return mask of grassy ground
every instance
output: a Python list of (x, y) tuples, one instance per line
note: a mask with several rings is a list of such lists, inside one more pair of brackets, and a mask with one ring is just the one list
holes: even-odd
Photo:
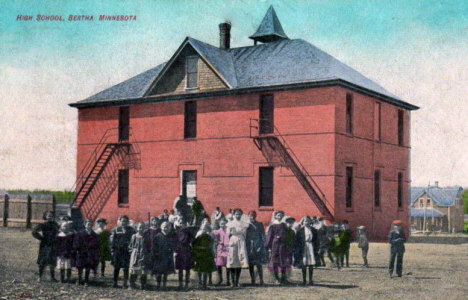
[[(254, 287), (247, 285), (250, 282), (247, 269), (243, 271), (241, 281), (246, 286), (236, 289), (224, 287), (213, 287), (207, 291), (192, 290), (185, 292), (174, 291), (177, 284), (175, 275), (168, 278), (170, 290), (165, 292), (124, 290), (111, 288), (111, 267), (107, 271), (106, 278), (97, 278), (93, 286), (87, 287), (49, 282), (48, 275), (42, 284), (36, 282), (37, 277), (35, 261), (39, 243), (31, 237), (30, 231), (0, 228), (0, 299), (110, 299), (114, 300), (127, 299), (264, 299), (272, 300), (283, 299), (445, 299), (466, 299), (468, 288), (466, 284), (467, 259), (468, 249), (467, 245), (451, 245), (407, 244), (404, 266), (404, 277), (389, 279), (387, 269), (388, 245), (375, 243), (370, 245), (369, 258), (371, 269), (360, 268), (361, 261), (359, 249), (353, 244), (351, 250), (351, 268), (346, 268), (340, 271), (329, 268), (321, 268), (315, 271), (315, 286), (277, 286), (271, 283), (271, 274), (267, 274), (267, 285), (263, 287)], [(294, 270), (291, 276), (292, 282), (299, 282), (301, 277), (299, 270)], [(192, 276), (191, 286), (196, 286), (195, 276)], [(77, 279), (75, 270), (72, 278)], [(214, 282), (217, 279), (214, 273)]]

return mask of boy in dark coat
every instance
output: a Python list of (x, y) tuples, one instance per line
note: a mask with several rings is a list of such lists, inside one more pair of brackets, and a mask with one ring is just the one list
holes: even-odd
[[(267, 233), (265, 247), (271, 252), (269, 261), (268, 268), (274, 272), (275, 279), (281, 284), (286, 278), (286, 273), (292, 267), (289, 263), (288, 256), (288, 251), (286, 241), (286, 233), (288, 229), (286, 224), (282, 222), (284, 215), (284, 211), (276, 211), (274, 214), (274, 219), (273, 223), (269, 227)], [(281, 273), (281, 277), (280, 279), (279, 273)]]
[(191, 245), (194, 238), (193, 234), (191, 229), (187, 227), (187, 224), (185, 220), (182, 220), (179, 225), (179, 228), (175, 232), (174, 236), (175, 246), (175, 269), (178, 270), (179, 289), (183, 289), (184, 270), (185, 272), (185, 288), (189, 288), (188, 287), (190, 280), (190, 271), (193, 266), (193, 260), (191, 251)]
[(112, 258), (110, 246), (110, 231), (106, 229), (107, 222), (106, 219), (100, 218), (96, 221), (98, 228), (94, 231), (98, 234), (99, 238), (99, 243), (100, 247), (99, 252), (99, 258), (101, 266), (101, 277), (105, 276), (106, 261), (111, 261)]
[(173, 235), (170, 231), (170, 226), (169, 222), (165, 222), (161, 224), (161, 232), (155, 237), (154, 242), (152, 249), (153, 267), (153, 273), (156, 274), (157, 284), (157, 289), (161, 289), (161, 281), (163, 289), (165, 289), (167, 281), (167, 276), (175, 272), (173, 256), (174, 252), (174, 239)]
[(263, 225), (259, 222), (255, 220), (257, 215), (255, 211), (249, 211), (250, 222), (246, 236), (246, 245), (247, 249), (249, 266), (249, 270), (251, 278), (252, 285), (256, 284), (255, 272), (254, 271), (255, 266), (257, 267), (258, 275), (259, 275), (260, 285), (264, 285), (263, 274), (263, 270), (262, 265), (267, 262), (266, 256), (265, 243), (265, 231)]
[(349, 259), (350, 245), (352, 241), (352, 234), (351, 230), (349, 226), (349, 222), (346, 220), (344, 220), (341, 225), (340, 237), (343, 247), (343, 254), (341, 258), (341, 266), (344, 267), (344, 262), (346, 262), (346, 267), (350, 268), (349, 267)]
[(124, 272), (124, 282), (123, 287), (128, 289), (129, 270), (130, 258), (129, 245), (132, 237), (135, 232), (133, 228), (129, 226), (129, 220), (127, 216), (124, 215), (119, 218), (119, 225), (111, 230), (110, 243), (111, 241), (112, 262), (114, 269), (114, 282), (113, 287), (118, 287), (118, 280), (120, 269), (123, 268)]
[(32, 232), (33, 237), (40, 240), (39, 254), (38, 255), (37, 263), (39, 266), (39, 277), (38, 281), (41, 282), (43, 273), (46, 266), (50, 266), (50, 277), (52, 282), (58, 282), (55, 278), (55, 273), (54, 269), (56, 265), (57, 261), (56, 245), (57, 237), (59, 230), (59, 226), (54, 220), (54, 216), (52, 212), (45, 212), (43, 217), (46, 222), (38, 225)]
[[(96, 270), (99, 263), (99, 236), (92, 230), (92, 226), (93, 226), (91, 221), (85, 221), (85, 229), (81, 231), (76, 234), (74, 240), (73, 247), (76, 252), (76, 266), (78, 270), (78, 284), (84, 284), (86, 287), (89, 283), (89, 275), (91, 270)], [(83, 270), (85, 270), (85, 281), (82, 280)]]
[(197, 233), (195, 238), (192, 244), (192, 248), (194, 260), (194, 270), (198, 272), (199, 286), (200, 289), (207, 289), (207, 282), (208, 274), (210, 274), (216, 269), (214, 261), (214, 240), (210, 233), (210, 228), (209, 224), (204, 224)]
[(396, 272), (398, 277), (402, 277), (403, 265), (403, 256), (405, 251), (405, 247), (404, 243), (406, 242), (406, 238), (402, 228), (402, 221), (397, 220), (392, 223), (392, 228), (388, 235), (388, 241), (390, 244), (390, 252), (389, 271), (389, 275), (392, 279), (395, 265), (395, 259), (396, 261)]

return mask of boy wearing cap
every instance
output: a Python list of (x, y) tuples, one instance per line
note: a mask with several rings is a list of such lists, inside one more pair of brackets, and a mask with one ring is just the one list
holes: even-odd
[(406, 240), (406, 238), (402, 229), (402, 221), (398, 220), (392, 221), (392, 228), (389, 233), (388, 237), (388, 241), (390, 244), (390, 252), (389, 271), (389, 275), (392, 279), (395, 263), (396, 259), (396, 272), (398, 277), (402, 277), (403, 263), (403, 257), (405, 250), (404, 244)]
[(97, 229), (94, 231), (98, 234), (99, 238), (99, 260), (101, 267), (101, 277), (105, 277), (106, 260), (107, 261), (111, 261), (112, 257), (110, 247), (110, 235), (111, 235), (110, 231), (106, 229), (107, 222), (105, 218), (100, 218), (96, 221), (97, 225)]
[(363, 267), (367, 268), (369, 267), (367, 257), (368, 252), (369, 248), (369, 243), (367, 237), (366, 238), (365, 227), (363, 226), (358, 226), (357, 229), (357, 235), (358, 249), (359, 247), (362, 251), (362, 257), (364, 262)]

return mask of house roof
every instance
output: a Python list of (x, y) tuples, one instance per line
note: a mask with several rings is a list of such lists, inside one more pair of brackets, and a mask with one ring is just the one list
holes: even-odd
[[(220, 96), (238, 93), (260, 92), (328, 86), (340, 86), (379, 98), (382, 100), (410, 110), (418, 109), (418, 107), (405, 102), (376, 83), (313, 45), (301, 39), (288, 39), (272, 6), (271, 5), (255, 34), (250, 37), (255, 40), (267, 42), (259, 45), (227, 49), (221, 49), (192, 38), (187, 37), (168, 62), (155, 67), (79, 102), (70, 104), (71, 106), (81, 108), (93, 106), (120, 105), (175, 100), (204, 98), (212, 96)], [(225, 91), (190, 91), (185, 98), (175, 94), (153, 95), (152, 90), (184, 49), (188, 46), (192, 47), (212, 70), (217, 74), (227, 87)]]
[(143, 97), (146, 92), (149, 88), (152, 83), (165, 65), (165, 62), (157, 66), (120, 83), (102, 91), (90, 97), (78, 102), (84, 104), (90, 104), (98, 102), (104, 100), (116, 100), (132, 98), (136, 98)]
[(447, 206), (454, 205), (455, 201), (458, 197), (459, 193), (463, 190), (459, 185), (455, 187), (448, 187), (444, 188), (432, 187), (411, 187), (411, 193), (409, 201), (410, 201), (410, 205), (415, 201), (426, 193), (429, 198), (435, 201), (438, 205), (443, 206)]
[(411, 207), (410, 210), (410, 217), (418, 218), (422, 218), (427, 217), (427, 218), (434, 217), (441, 217), (445, 215), (441, 212), (435, 209), (429, 208), (423, 209), (425, 208), (419, 208)]
[(283, 39), (289, 39), (285, 33), (274, 9), (271, 5), (259, 26), (256, 31), (253, 35), (248, 37), (256, 41), (265, 42), (273, 41)]

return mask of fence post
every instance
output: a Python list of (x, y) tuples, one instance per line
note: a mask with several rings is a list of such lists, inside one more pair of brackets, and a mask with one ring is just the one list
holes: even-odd
[(53, 207), (52, 209), (54, 218), (56, 221), (56, 200), (54, 195), (52, 195), (52, 203)]
[(29, 194), (27, 197), (27, 209), (26, 224), (26, 228), (30, 229), (31, 228), (32, 210), (32, 198)]
[(3, 227), (8, 227), (9, 208), (9, 196), (10, 195), (6, 194), (4, 196), (4, 204), (3, 221)]

